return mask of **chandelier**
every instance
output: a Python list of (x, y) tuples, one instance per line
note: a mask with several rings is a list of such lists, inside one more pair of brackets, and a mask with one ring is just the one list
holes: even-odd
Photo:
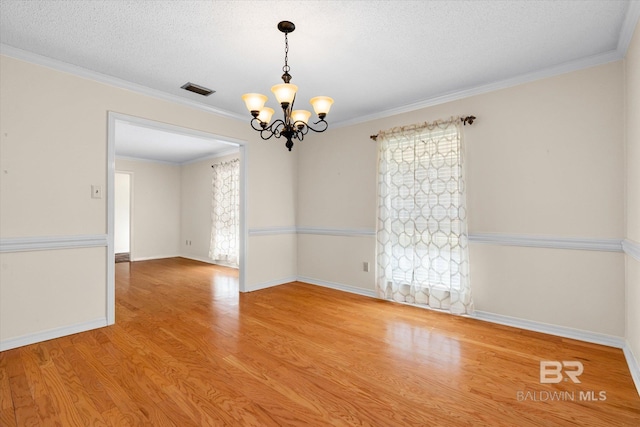
[(301, 141), (310, 130), (318, 133), (323, 132), (329, 127), (325, 119), (333, 102), (332, 98), (324, 96), (313, 97), (310, 102), (319, 120), (313, 123), (316, 128), (312, 127), (309, 123), (311, 112), (304, 110), (293, 110), (296, 94), (298, 87), (290, 82), (292, 77), (289, 73), (290, 69), (288, 65), (288, 34), (295, 30), (295, 25), (288, 21), (281, 21), (277, 27), (285, 36), (285, 56), (282, 79), (285, 83), (274, 85), (271, 89), (283, 111), (284, 118), (276, 120), (270, 124), (269, 123), (274, 113), (274, 109), (264, 106), (267, 100), (267, 96), (256, 93), (247, 93), (242, 96), (247, 108), (253, 117), (250, 124), (254, 130), (259, 131), (262, 139), (267, 140), (273, 137), (278, 138), (282, 137), (286, 138), (286, 147), (291, 151), (294, 139)]

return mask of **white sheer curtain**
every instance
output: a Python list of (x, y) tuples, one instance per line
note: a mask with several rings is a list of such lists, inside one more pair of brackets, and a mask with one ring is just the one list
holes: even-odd
[(212, 224), (209, 257), (213, 260), (237, 267), (239, 262), (239, 158), (229, 161), (212, 165), (213, 172), (212, 181), (212, 208), (211, 212)]
[(377, 287), (378, 295), (382, 298), (446, 310), (456, 314), (472, 314), (473, 306), (469, 281), (468, 238), (467, 234), (462, 132), (459, 117), (450, 120), (395, 129), (379, 133), (377, 141), (379, 150), (377, 257), (378, 272)]

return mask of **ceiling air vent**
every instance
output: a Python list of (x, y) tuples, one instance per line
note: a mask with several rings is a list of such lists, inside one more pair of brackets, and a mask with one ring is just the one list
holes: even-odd
[(199, 94), (199, 95), (208, 96), (215, 92), (215, 91), (199, 85), (194, 84), (190, 82), (186, 82), (183, 86), (180, 87), (182, 88), (189, 91)]

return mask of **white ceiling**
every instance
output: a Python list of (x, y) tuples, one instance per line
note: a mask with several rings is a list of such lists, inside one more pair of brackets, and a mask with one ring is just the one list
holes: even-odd
[(115, 150), (117, 157), (177, 164), (183, 164), (207, 158), (230, 154), (239, 150), (238, 146), (232, 145), (212, 138), (208, 138), (175, 131), (118, 120), (115, 127)]
[[(137, 87), (145, 87), (248, 122), (250, 118), (240, 97), (245, 92), (259, 92), (270, 95), (269, 106), (277, 107), (269, 88), (280, 81), (284, 56), (284, 36), (275, 27), (280, 20), (294, 21), (296, 29), (289, 37), (292, 83), (299, 85), (298, 108), (304, 108), (311, 96), (331, 95), (336, 101), (327, 119), (333, 125), (348, 124), (434, 103), (463, 94), (622, 58), (640, 13), (639, 2), (626, 0), (438, 1), (29, 1), (0, 0), (0, 41), (5, 52), (29, 52), (129, 82)], [(205, 98), (179, 88), (188, 81), (216, 90), (214, 94)]]

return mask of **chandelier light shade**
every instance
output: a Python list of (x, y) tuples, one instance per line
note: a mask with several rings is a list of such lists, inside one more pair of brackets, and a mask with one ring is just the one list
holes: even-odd
[(291, 151), (294, 139), (301, 141), (309, 131), (320, 133), (328, 129), (328, 124), (325, 119), (334, 101), (328, 96), (318, 96), (311, 99), (310, 102), (319, 120), (313, 123), (314, 127), (309, 124), (312, 113), (306, 110), (293, 110), (298, 87), (290, 82), (292, 77), (289, 73), (290, 69), (288, 65), (288, 34), (295, 30), (295, 25), (288, 21), (283, 21), (278, 24), (278, 29), (285, 34), (285, 62), (283, 68), (284, 73), (281, 77), (284, 83), (274, 85), (271, 89), (283, 112), (283, 118), (270, 122), (275, 110), (266, 106), (267, 96), (257, 93), (247, 93), (242, 96), (246, 106), (252, 116), (251, 125), (253, 129), (259, 132), (262, 139), (267, 140), (273, 137), (279, 138), (283, 137), (287, 140), (285, 146)]
[(262, 109), (268, 98), (265, 95), (254, 93), (243, 94), (242, 98), (245, 102), (247, 107), (250, 111), (259, 111)]
[(309, 119), (311, 115), (311, 112), (304, 110), (293, 110), (291, 114), (292, 121), (296, 123), (308, 123)]
[(328, 113), (333, 103), (333, 99), (329, 97), (323, 96), (319, 96), (311, 99), (310, 102), (314, 109), (316, 113), (320, 118), (324, 118)]
[(271, 89), (277, 99), (278, 103), (287, 105), (293, 104), (298, 87), (295, 85), (288, 83), (284, 83), (282, 84), (274, 85)]
[(262, 122), (266, 123), (270, 122), (271, 118), (273, 115), (275, 111), (271, 108), (267, 107), (265, 107), (261, 109), (260, 108), (258, 117), (256, 118)]

